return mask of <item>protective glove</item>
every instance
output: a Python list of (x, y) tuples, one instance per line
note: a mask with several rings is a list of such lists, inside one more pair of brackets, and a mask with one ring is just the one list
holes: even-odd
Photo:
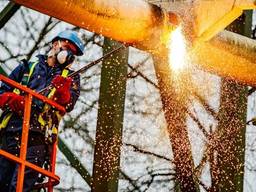
[(17, 95), (14, 93), (10, 92), (6, 92), (0, 95), (0, 107), (2, 110), (6, 109), (7, 105), (11, 98), (13, 94)]
[(10, 100), (8, 101), (8, 105), (10, 109), (14, 112), (21, 114), (23, 113), (25, 105), (25, 101), (24, 96), (18, 95), (14, 93), (11, 96)]
[(59, 75), (58, 75), (52, 80), (52, 84), (56, 89), (56, 91), (53, 96), (53, 100), (61, 105), (65, 105), (68, 104), (71, 98), (70, 90), (72, 82), (72, 78), (65, 78)]

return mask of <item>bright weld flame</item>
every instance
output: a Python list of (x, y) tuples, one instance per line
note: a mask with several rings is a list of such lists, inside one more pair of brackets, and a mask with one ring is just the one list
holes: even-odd
[(178, 28), (171, 32), (169, 42), (169, 64), (171, 65), (171, 69), (175, 72), (179, 72), (183, 70), (186, 64), (186, 57), (187, 59), (186, 50), (186, 42), (184, 36), (183, 36), (181, 27), (178, 27)]

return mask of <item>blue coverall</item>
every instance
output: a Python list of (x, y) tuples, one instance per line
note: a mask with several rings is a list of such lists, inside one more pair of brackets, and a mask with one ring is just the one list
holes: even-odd
[[(39, 166), (42, 166), (44, 162), (47, 155), (49, 155), (47, 151), (48, 147), (45, 141), (44, 135), (45, 135), (44, 129), (38, 121), (38, 117), (43, 109), (44, 103), (34, 98), (32, 103), (29, 138), (28, 142), (27, 157), (28, 161)], [(62, 69), (58, 67), (50, 67), (46, 62), (46, 56), (42, 55), (37, 55), (38, 61), (35, 67), (32, 75), (28, 83), (27, 87), (36, 91), (39, 91), (48, 86), (56, 75), (61, 75)], [(3, 132), (3, 144), (0, 148), (15, 155), (19, 155), (22, 126), (22, 117), (17, 114), (13, 114), (7, 126)], [(1, 156), (0, 157), (0, 192), (15, 192), (16, 188), (18, 165), (11, 161)], [(67, 112), (72, 110), (80, 94), (80, 78), (78, 74), (73, 78), (72, 85), (70, 91), (71, 95), (71, 99), (69, 103), (65, 106)], [(31, 169), (26, 169), (24, 183), (23, 192), (27, 192), (31, 190), (37, 180), (39, 174)], [(20, 82), (23, 77), (24, 73), (28, 66), (24, 63), (22, 63), (17, 67), (13, 71), (9, 76), (10, 79)], [(0, 88), (0, 94), (7, 92), (12, 92), (13, 88), (8, 85), (3, 83)], [(6, 115), (7, 111), (4, 111), (0, 119), (0, 123), (5, 115)], [(49, 90), (44, 93), (45, 96), (48, 96)]]

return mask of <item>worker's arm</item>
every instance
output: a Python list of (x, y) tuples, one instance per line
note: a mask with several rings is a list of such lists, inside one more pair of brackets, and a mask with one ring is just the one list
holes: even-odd
[[(24, 97), (13, 93), (14, 87), (4, 82), (2, 82), (0, 89), (0, 108), (4, 109), (3, 110), (7, 109), (6, 107), (7, 103), (8, 105), (12, 111), (17, 112), (23, 111), (24, 107)], [(24, 62), (22, 62), (14, 69), (8, 77), (9, 78), (19, 83), (22, 81), (23, 76), (26, 71), (28, 66), (27, 65), (26, 67)], [(32, 106), (32, 110), (34, 110), (39, 111), (37, 110), (42, 110), (42, 103), (37, 100), (34, 97), (33, 99)]]
[[(23, 63), (22, 63), (18, 65), (11, 73), (8, 77), (8, 78), (13, 80), (19, 83), (19, 81), (20, 83), (25, 69), (25, 67)], [(14, 87), (11, 86), (4, 82), (2, 82), (0, 89), (0, 94), (3, 94), (5, 92), (12, 92), (14, 88)]]
[(68, 77), (69, 78), (65, 78), (59, 75), (58, 75), (52, 80), (52, 84), (56, 89), (55, 93), (53, 97), (53, 100), (61, 105), (65, 107), (66, 111), (68, 112), (72, 111), (77, 100), (80, 94), (80, 77), (81, 76), (77, 75), (72, 78)]
[(71, 95), (70, 100), (66, 106), (65, 107), (67, 112), (68, 112), (72, 111), (77, 101), (79, 96), (80, 96), (80, 75), (77, 75), (73, 77), (72, 85), (71, 86), (70, 91)]

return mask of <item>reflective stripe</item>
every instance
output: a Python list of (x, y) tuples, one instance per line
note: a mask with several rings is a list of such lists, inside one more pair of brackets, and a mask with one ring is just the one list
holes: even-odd
[(12, 91), (18, 95), (20, 94), (20, 90), (16, 88)]
[(34, 71), (35, 66), (40, 62), (38, 61), (36, 61), (32, 63), (29, 65), (29, 72), (24, 73), (21, 83), (22, 85), (27, 86), (30, 79)]
[(34, 62), (29, 70), (29, 73), (27, 83), (27, 85), (34, 71), (34, 69), (37, 63), (38, 65), (39, 61), (35, 61), (37, 62)]
[(66, 69), (65, 68), (62, 72), (62, 75), (61, 76), (66, 78), (68, 75), (69, 71)]
[(2, 121), (0, 125), (0, 130), (6, 127), (12, 115), (12, 113), (8, 113), (7, 116), (6, 114)]
[(56, 134), (57, 136), (58, 132), (58, 129), (55, 127), (53, 127), (52, 132), (52, 134)]
[(50, 92), (47, 97), (50, 98), (52, 98), (55, 92), (56, 92), (56, 88), (52, 88)]
[(46, 123), (42, 117), (41, 113), (38, 118), (38, 122), (43, 126), (45, 126)]
[[(35, 66), (40, 62), (38, 61), (36, 61), (32, 63), (31, 68), (29, 65), (29, 72), (28, 77), (26, 72), (23, 76), (23, 78), (25, 77), (26, 79), (26, 81), (23, 80), (25, 79), (22, 79), (22, 85), (27, 86), (28, 82), (29, 82), (30, 78), (32, 75), (34, 71)], [(6, 127), (8, 124), (11, 118), (13, 113), (11, 112), (6, 115), (4, 117), (1, 123), (0, 124), (0, 130), (4, 128), (6, 128)], [(20, 95), (20, 90), (16, 88), (14, 88), (13, 92), (16, 94)]]

